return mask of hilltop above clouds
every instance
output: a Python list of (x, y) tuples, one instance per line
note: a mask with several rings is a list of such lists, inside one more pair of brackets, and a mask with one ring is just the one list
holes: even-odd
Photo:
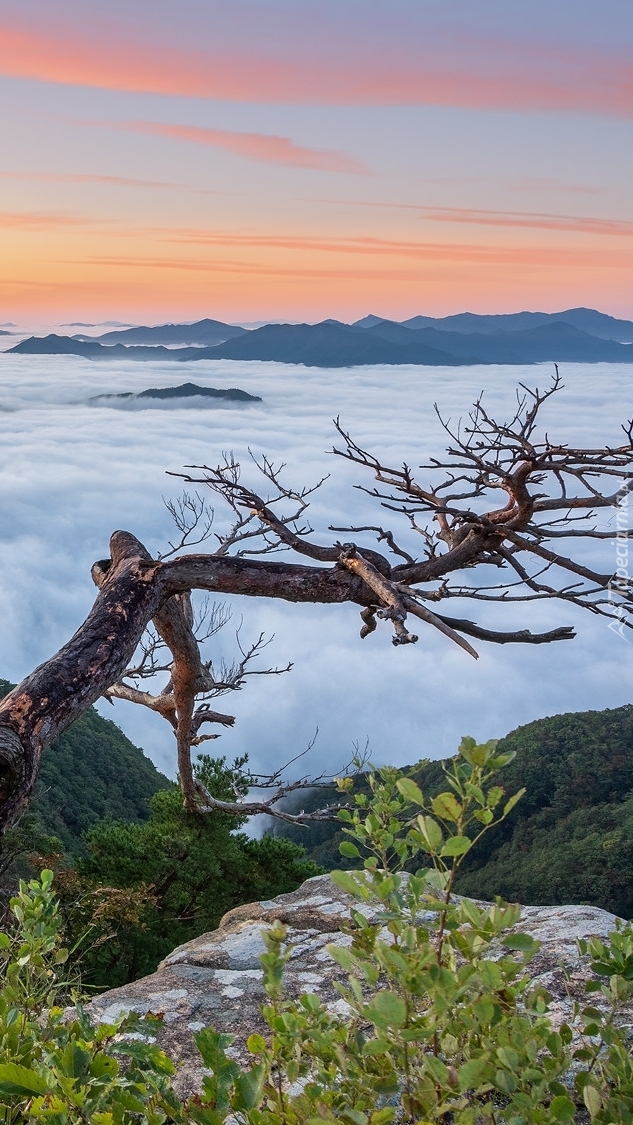
[(350, 325), (331, 319), (315, 324), (270, 323), (251, 330), (209, 319), (189, 324), (169, 324), (112, 331), (97, 337), (80, 334), (72, 337), (52, 335), (24, 339), (9, 351), (21, 354), (70, 354), (92, 359), (126, 358), (140, 360), (166, 359), (177, 363), (206, 359), (260, 360), (323, 367), (345, 367), (372, 364), (442, 366), (470, 364), (527, 364), (543, 362), (630, 362), (633, 358), (633, 321), (620, 320), (591, 309), (578, 308), (556, 313), (523, 312), (514, 314), (484, 315), (464, 313), (442, 318), (418, 316), (399, 322), (370, 315)]

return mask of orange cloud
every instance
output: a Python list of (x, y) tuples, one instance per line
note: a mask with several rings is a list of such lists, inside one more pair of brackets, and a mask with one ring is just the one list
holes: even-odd
[(78, 183), (94, 183), (127, 187), (181, 189), (186, 186), (178, 183), (129, 178), (120, 176), (80, 173), (25, 172), (5, 172), (0, 172), (0, 178), (4, 179), (21, 180), (40, 182)]
[(136, 121), (132, 122), (116, 122), (116, 128), (219, 148), (256, 161), (309, 169), (360, 174), (367, 171), (360, 163), (345, 154), (327, 150), (317, 150), (297, 145), (288, 138), (265, 134), (238, 132), (219, 129)]
[(508, 228), (522, 228), (625, 237), (633, 237), (633, 221), (626, 220), (542, 213), (518, 212), (510, 212), (494, 210), (451, 207), (437, 207), (413, 204), (400, 204), (377, 202), (335, 200), (337, 204), (359, 208), (392, 209), (412, 211), (417, 213), (431, 221), (437, 222)]
[(401, 320), (421, 312), (439, 316), (466, 308), (482, 312), (514, 311), (518, 308), (557, 309), (585, 304), (604, 309), (617, 315), (630, 316), (630, 283), (633, 255), (615, 247), (606, 252), (552, 251), (546, 247), (494, 250), (488, 247), (429, 246), (428, 257), (409, 261), (393, 258), (291, 258), (270, 251), (257, 261), (252, 253), (244, 263), (223, 256), (214, 261), (166, 260), (153, 254), (149, 245), (108, 257), (96, 253), (71, 262), (60, 241), (56, 253), (36, 256), (20, 247), (12, 265), (5, 256), (0, 268), (0, 296), (7, 320), (124, 319), (155, 323), (176, 319), (191, 320), (210, 315), (226, 321), (273, 319), (318, 320), (331, 315), (351, 321), (372, 311)]
[(573, 50), (544, 50), (542, 45), (505, 42), (476, 44), (472, 51), (462, 52), (429, 41), (413, 51), (409, 46), (391, 52), (359, 43), (350, 44), (338, 66), (328, 54), (309, 54), (309, 48), (280, 51), (275, 55), (231, 49), (222, 44), (209, 50), (170, 48), (125, 37), (125, 42), (104, 41), (79, 32), (64, 37), (5, 22), (0, 29), (0, 74), (78, 86), (249, 102), (367, 105), (422, 104), (510, 110), (553, 110), (598, 112), (629, 118), (633, 115), (633, 67), (625, 55)]
[[(326, 237), (295, 235), (266, 235), (222, 233), (203, 231), (176, 231), (170, 232), (156, 232), (156, 236), (166, 243), (184, 244), (192, 246), (215, 246), (252, 250), (256, 249), (289, 251), (303, 254), (313, 252), (374, 256), (425, 257), (433, 253), (467, 255), (472, 253), (508, 256), (518, 260), (523, 254), (576, 253), (582, 256), (590, 255), (595, 252), (583, 247), (531, 246), (510, 246), (504, 245), (474, 246), (470, 244), (388, 239), (372, 236), (346, 237)], [(596, 252), (619, 255), (620, 251), (606, 248)], [(629, 224), (628, 235), (633, 235), (633, 224)], [(623, 250), (623, 254), (630, 260), (630, 250)]]
[(0, 229), (34, 232), (41, 232), (45, 230), (53, 230), (71, 227), (83, 227), (94, 224), (95, 220), (72, 215), (41, 212), (0, 212)]
[[(414, 258), (421, 267), (433, 262), (499, 265), (512, 268), (533, 267), (621, 268), (633, 269), (633, 249), (587, 249), (575, 247), (462, 245), (447, 243), (423, 243), (410, 245), (377, 240), (346, 240), (310, 247), (305, 244), (307, 240), (297, 239), (291, 244), (281, 241), (276, 244), (280, 249), (312, 249), (338, 252), (342, 258), (349, 255)], [(267, 276), (326, 277), (366, 277), (371, 269), (366, 264), (356, 270), (339, 265), (324, 269), (309, 262), (296, 266), (284, 264), (275, 258), (259, 262), (231, 259), (171, 258), (140, 255), (92, 255), (82, 259), (59, 259), (63, 264), (76, 266), (87, 265), (110, 268), (239, 273)], [(388, 277), (382, 260), (373, 272), (375, 278)], [(390, 276), (415, 277), (415, 271), (402, 271), (399, 266)], [(256, 240), (251, 246), (261, 246)]]

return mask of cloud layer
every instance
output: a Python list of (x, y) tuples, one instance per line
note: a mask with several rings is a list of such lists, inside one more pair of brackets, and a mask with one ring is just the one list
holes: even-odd
[(134, 121), (115, 123), (117, 128), (221, 149), (255, 161), (308, 169), (359, 174), (366, 171), (359, 162), (342, 153), (313, 149), (295, 144), (290, 138), (257, 133), (249, 133), (179, 124)]
[(632, 70), (630, 60), (616, 42), (610, 52), (590, 45), (544, 44), (517, 34), (478, 34), (470, 29), (451, 35), (447, 27), (424, 27), (424, 20), (402, 20), (400, 39), (384, 41), (380, 20), (371, 20), (352, 37), (327, 15), (323, 23), (330, 24), (331, 38), (308, 27), (309, 19), (291, 22), (280, 44), (255, 42), (247, 32), (241, 47), (233, 25), (219, 42), (207, 32), (201, 46), (172, 43), (154, 27), (150, 37), (130, 20), (125, 38), (97, 22), (83, 19), (60, 35), (53, 26), (43, 30), (19, 18), (5, 18), (0, 27), (1, 74), (54, 83), (138, 93), (148, 93), (232, 101), (332, 105), (434, 105), (518, 111), (588, 111), (629, 118), (633, 115)]
[[(382, 456), (416, 465), (444, 447), (444, 436), (432, 410), (435, 400), (454, 421), (484, 387), (489, 410), (507, 415), (513, 407), (515, 381), (544, 384), (550, 368), (391, 369), (378, 367), (332, 371), (254, 363), (197, 363), (195, 381), (207, 386), (237, 386), (265, 400), (248, 408), (144, 410), (142, 414), (87, 406), (91, 395), (173, 385), (173, 367), (167, 364), (93, 363), (76, 358), (0, 356), (0, 502), (4, 514), (0, 544), (0, 610), (3, 620), (3, 664), (0, 675), (19, 679), (66, 641), (87, 612), (95, 595), (88, 572), (94, 559), (104, 557), (110, 533), (117, 527), (134, 531), (153, 552), (163, 548), (172, 531), (161, 497), (177, 492), (177, 484), (163, 473), (193, 462), (215, 462), (227, 448), (244, 460), (248, 477), (257, 477), (249, 462), (248, 447), (288, 463), (287, 478), (298, 486), (331, 475), (314, 499), (310, 514), (316, 535), (331, 541), (328, 525), (383, 523), (389, 516), (353, 485), (364, 479), (358, 470), (325, 452), (333, 443), (332, 418), (339, 414), (357, 439)], [(245, 690), (222, 703), (239, 717), (235, 730), (224, 734), (216, 749), (230, 757), (247, 750), (257, 768), (275, 766), (306, 746), (318, 725), (320, 731), (311, 769), (338, 768), (348, 759), (353, 744), (369, 738), (375, 760), (401, 762), (450, 753), (464, 732), (488, 739), (543, 714), (619, 705), (631, 700), (632, 677), (628, 645), (591, 616), (561, 605), (516, 606), (505, 610), (504, 626), (541, 628), (572, 623), (579, 632), (575, 642), (530, 648), (481, 646), (477, 663), (433, 631), (422, 632), (418, 645), (394, 650), (386, 625), (362, 642), (355, 607), (315, 607), (235, 599), (234, 624), (243, 618), (242, 640), (254, 637), (263, 629), (274, 638), (261, 663), (295, 663), (291, 674), (270, 679), (255, 677)], [(563, 372), (566, 389), (546, 412), (549, 434), (588, 445), (619, 441), (619, 424), (630, 410), (631, 367), (570, 365)], [(157, 719), (123, 703), (107, 710), (164, 770), (174, 772), (172, 738)], [(598, 546), (600, 565), (609, 570), (613, 547), (608, 543)], [(228, 629), (215, 650), (229, 656), (234, 647)], [(221, 527), (228, 517), (218, 504), (216, 519)], [(501, 609), (488, 618), (500, 622)]]

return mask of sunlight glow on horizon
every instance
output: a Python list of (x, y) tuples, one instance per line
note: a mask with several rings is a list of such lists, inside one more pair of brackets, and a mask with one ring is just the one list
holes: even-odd
[(192, 320), (204, 315), (230, 321), (356, 319), (371, 311), (397, 320), (420, 313), (550, 311), (583, 304), (623, 317), (633, 317), (633, 212), (629, 190), (633, 174), (633, 76), (626, 45), (633, 37), (633, 15), (617, 0), (594, 13), (561, 0), (574, 27), (538, 0), (525, 20), (517, 4), (484, 0), (477, 14), (461, 0), (450, 9), (430, 4), (425, 9), (396, 0), (389, 18), (377, 0), (368, 0), (359, 25), (355, 0), (308, 0), (300, 11), (281, 0), (238, 0), (232, 9), (219, 2), (140, 0), (132, 12), (114, 0), (107, 16), (70, 0), (56, 13), (40, 0), (8, 0), (0, 22), (0, 90), (7, 107), (0, 177), (0, 321), (95, 319)]

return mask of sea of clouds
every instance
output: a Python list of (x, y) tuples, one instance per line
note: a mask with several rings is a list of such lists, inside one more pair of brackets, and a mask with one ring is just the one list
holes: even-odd
[[(162, 498), (178, 496), (179, 483), (164, 473), (192, 463), (214, 464), (229, 450), (245, 462), (248, 479), (259, 485), (247, 449), (287, 462), (287, 480), (300, 487), (331, 474), (314, 499), (309, 513), (317, 539), (332, 542), (328, 525), (389, 524), (389, 514), (353, 485), (372, 481), (361, 469), (329, 455), (335, 436), (332, 419), (337, 416), (361, 444), (389, 462), (416, 465), (444, 449), (445, 436), (432, 407), (435, 401), (455, 421), (483, 389), (490, 412), (507, 417), (513, 410), (517, 382), (545, 385), (552, 366), (463, 368), (375, 367), (329, 370), (256, 362), (143, 363), (128, 361), (95, 362), (75, 357), (15, 356), (0, 352), (0, 616), (3, 624), (0, 676), (17, 681), (61, 647), (85, 617), (95, 596), (89, 566), (107, 555), (109, 534), (117, 527), (133, 531), (152, 552), (163, 551), (174, 532)], [(416, 622), (419, 644), (394, 649), (387, 624), (361, 642), (358, 607), (297, 606), (289, 603), (241, 599), (231, 606), (245, 644), (263, 631), (274, 638), (258, 665), (295, 663), (289, 675), (253, 678), (244, 690), (217, 703), (237, 716), (236, 726), (210, 747), (230, 757), (248, 751), (252, 765), (265, 771), (301, 751), (320, 729), (306, 770), (339, 769), (349, 758), (354, 745), (369, 741), (374, 762), (403, 763), (449, 755), (465, 732), (482, 739), (500, 736), (522, 723), (559, 712), (620, 706), (631, 701), (633, 648), (601, 619), (563, 604), (517, 605), (477, 614), (478, 602), (445, 610), (497, 624), (499, 628), (576, 626), (577, 639), (548, 646), (492, 646), (480, 642), (477, 662), (435, 631)], [(544, 417), (550, 436), (585, 445), (622, 442), (620, 424), (631, 412), (631, 365), (565, 365), (565, 389), (548, 404)], [(89, 406), (91, 396), (175, 385), (186, 381), (217, 387), (240, 387), (264, 400), (248, 406), (203, 401), (180, 406), (163, 402), (132, 410)], [(121, 701), (114, 707), (98, 704), (168, 775), (175, 775), (173, 737), (162, 720)], [(592, 547), (590, 555), (603, 571), (615, 570), (615, 545), (609, 541)], [(214, 653), (231, 657), (234, 645), (230, 626), (217, 640)], [(217, 528), (227, 527), (228, 518), (220, 503), (216, 505)], [(410, 549), (417, 547), (401, 518), (401, 538)]]

